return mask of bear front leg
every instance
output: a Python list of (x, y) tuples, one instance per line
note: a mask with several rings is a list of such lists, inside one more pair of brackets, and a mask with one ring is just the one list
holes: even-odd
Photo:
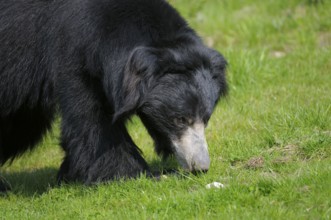
[[(148, 171), (148, 166), (141, 155), (139, 150), (130, 137), (123, 122), (112, 123), (112, 109), (101, 89), (103, 87), (92, 80), (84, 81), (77, 79), (73, 83), (69, 80), (63, 82), (60, 96), (60, 108), (62, 116), (61, 139), (61, 144), (65, 152), (65, 157), (60, 169), (58, 176), (58, 182), (65, 181), (77, 181), (89, 184), (121, 178), (126, 178), (137, 177), (140, 173)], [(75, 84), (69, 84), (70, 82)]]
[(88, 184), (107, 181), (113, 179), (137, 177), (141, 173), (147, 171), (148, 173), (148, 166), (147, 164), (140, 154), (139, 149), (134, 144), (124, 129), (115, 125), (111, 132), (104, 132), (105, 137), (101, 137), (102, 130), (97, 131), (91, 129), (91, 134), (84, 134), (90, 137), (84, 138), (82, 134), (78, 137), (68, 136), (63, 133), (62, 142), (66, 155), (58, 175), (58, 181), (79, 181)]

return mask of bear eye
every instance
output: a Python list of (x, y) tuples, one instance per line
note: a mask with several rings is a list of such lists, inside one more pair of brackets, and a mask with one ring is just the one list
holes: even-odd
[(177, 126), (188, 125), (192, 125), (193, 123), (193, 119), (188, 117), (175, 117), (174, 120), (174, 124)]

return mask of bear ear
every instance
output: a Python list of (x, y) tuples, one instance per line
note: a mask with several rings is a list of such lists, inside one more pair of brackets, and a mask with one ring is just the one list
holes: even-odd
[(136, 47), (131, 53), (125, 66), (121, 88), (119, 89), (120, 93), (118, 99), (120, 100), (116, 100), (115, 111), (113, 118), (113, 123), (119, 120), (127, 118), (135, 112), (143, 103), (143, 99), (147, 91), (153, 77), (153, 73), (157, 70), (157, 57), (155, 53), (155, 49), (148, 47)]
[(228, 87), (227, 88), (226, 77), (226, 68), (228, 63), (227, 62), (223, 56), (217, 51), (212, 49), (209, 49), (209, 53), (211, 62), (212, 72), (212, 79), (216, 82), (219, 87), (219, 94), (222, 95), (226, 95)]

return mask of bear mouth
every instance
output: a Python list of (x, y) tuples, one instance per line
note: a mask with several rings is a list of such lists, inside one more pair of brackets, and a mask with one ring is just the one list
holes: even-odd
[(184, 170), (192, 172), (199, 171), (205, 172), (208, 171), (210, 164), (210, 159), (208, 151), (208, 147), (205, 136), (204, 131), (205, 125), (201, 122), (196, 122), (185, 130), (179, 138), (172, 140), (173, 150), (176, 158), (178, 162)]

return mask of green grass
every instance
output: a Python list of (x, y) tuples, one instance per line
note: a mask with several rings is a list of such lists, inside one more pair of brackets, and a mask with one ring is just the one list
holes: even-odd
[[(222, 52), (229, 62), (228, 78), (230, 87), (229, 96), (220, 102), (215, 111), (206, 132), (212, 162), (210, 171), (204, 175), (197, 176), (181, 174), (165, 176), (159, 181), (148, 179), (143, 176), (137, 180), (121, 181), (90, 187), (75, 185), (55, 186), (55, 177), (63, 155), (58, 145), (58, 123), (37, 150), (2, 168), (2, 173), (12, 185), (13, 189), (8, 195), (0, 197), (0, 219), (331, 219), (331, 35), (331, 1), (289, 0), (245, 0), (171, 0), (170, 2), (175, 6), (204, 39), (206, 43)], [(130, 132), (138, 145), (142, 148), (146, 160), (155, 168), (160, 169), (173, 165), (173, 160), (163, 164), (153, 151), (152, 142), (138, 119), (133, 117), (132, 123), (128, 125)], [(215, 181), (223, 183), (226, 188), (206, 190), (205, 185)]]

